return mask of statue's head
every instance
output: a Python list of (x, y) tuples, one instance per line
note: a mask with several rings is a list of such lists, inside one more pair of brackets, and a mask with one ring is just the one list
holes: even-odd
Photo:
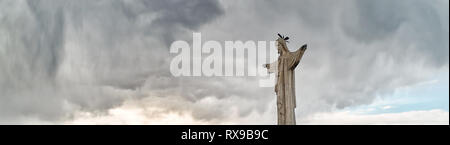
[(289, 52), (287, 47), (286, 42), (289, 42), (286, 40), (289, 40), (289, 37), (285, 37), (279, 34), (278, 33), (279, 38), (276, 40), (277, 42), (278, 53), (280, 54), (284, 52)]

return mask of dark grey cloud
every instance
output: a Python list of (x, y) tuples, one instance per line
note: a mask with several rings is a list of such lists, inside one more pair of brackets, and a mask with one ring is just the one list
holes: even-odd
[[(223, 17), (201, 29), (203, 40), (264, 40), (271, 41), (275, 39), (278, 32), (288, 34), (291, 38), (290, 49), (295, 50), (304, 43), (308, 43), (309, 49), (297, 71), (297, 84), (298, 107), (297, 112), (300, 119), (317, 112), (328, 111), (335, 109), (343, 109), (348, 107), (369, 104), (376, 98), (386, 96), (394, 92), (396, 88), (413, 85), (426, 80), (431, 75), (443, 67), (448, 67), (448, 46), (446, 26), (440, 23), (445, 23), (446, 17), (436, 6), (439, 1), (428, 2), (418, 1), (398, 1), (394, 2), (386, 1), (310, 1), (303, 1), (229, 1), (223, 2), (226, 13)], [(251, 77), (236, 77), (228, 81), (224, 78), (217, 77), (213, 78), (204, 77), (196, 78), (172, 78), (168, 76), (160, 87), (156, 84), (149, 88), (160, 88), (158, 96), (162, 96), (175, 92), (193, 102), (212, 96), (223, 101), (234, 95), (247, 99), (248, 102), (240, 103), (240, 112), (243, 118), (253, 110), (257, 110), (261, 113), (275, 109), (266, 107), (275, 96), (272, 88), (259, 88), (256, 79)], [(198, 119), (206, 119), (219, 118), (233, 111), (229, 109), (215, 110), (196, 110), (195, 112), (205, 114), (214, 114), (214, 116), (194, 115)], [(215, 107), (220, 108), (229, 104), (224, 103)]]
[(0, 20), (1, 47), (0, 58), (0, 122), (7, 123), (25, 123), (29, 120), (56, 121), (69, 117), (74, 111), (79, 110), (101, 112), (119, 104), (130, 95), (127, 91), (142, 85), (148, 76), (155, 72), (159, 72), (165, 62), (164, 56), (168, 56), (167, 45), (176, 38), (178, 33), (197, 29), (202, 25), (221, 15), (223, 11), (219, 4), (215, 1), (144, 0), (138, 1), (105, 0), (93, 1), (66, 1), (44, 0), (31, 0), (29, 1), (0, 1)]
[[(448, 58), (447, 51), (448, 53), (448, 42), (446, 43), (449, 34), (443, 29), (444, 25), (435, 6), (432, 5), (433, 3), (418, 0), (410, 1), (401, 0), (397, 1), (390, 1), (384, 0), (378, 1), (360, 0), (355, 3), (356, 8), (356, 17), (350, 14), (355, 12), (353, 11), (348, 11), (344, 13), (342, 26), (347, 35), (356, 40), (368, 43), (378, 40), (385, 40), (391, 38), (390, 36), (400, 32), (401, 27), (413, 27), (407, 32), (410, 36), (404, 36), (400, 43), (411, 44), (417, 43), (419, 45), (415, 48), (422, 52), (424, 57), (429, 57), (430, 65), (435, 65), (439, 66), (444, 64)], [(388, 47), (384, 49), (392, 49)], [(406, 48), (401, 50), (407, 50)]]
[[(448, 7), (444, 1), (375, 1), (355, 0), (333, 1), (323, 0), (319, 1), (313, 0), (294, 1), (286, 0), (284, 1), (250, 1), (244, 2), (230, 1), (224, 2), (226, 7), (226, 15), (224, 19), (202, 30), (204, 33), (208, 33), (212, 39), (271, 40), (276, 39), (269, 34), (284, 33), (290, 37), (291, 43), (287, 46), (292, 50), (298, 49), (303, 43), (308, 43), (309, 48), (297, 70), (297, 107), (298, 120), (317, 112), (328, 111), (372, 103), (375, 98), (388, 96), (398, 88), (409, 86), (425, 81), (442, 69), (448, 67)], [(264, 97), (270, 98), (276, 95), (268, 92)], [(223, 24), (232, 21), (233, 25)], [(221, 31), (214, 31), (219, 27)], [(220, 32), (227, 32), (226, 36)], [(247, 33), (241, 33), (243, 29)], [(243, 13), (247, 15), (239, 15)]]
[[(274, 111), (275, 107), (267, 108), (276, 98), (272, 88), (258, 88), (259, 77), (172, 77), (169, 71), (169, 64), (172, 56), (168, 52), (169, 45), (175, 40), (192, 40), (192, 31), (202, 32), (203, 43), (207, 40), (227, 41), (232, 40), (261, 40), (272, 41), (276, 39), (276, 33), (286, 33), (291, 39), (288, 47), (293, 50), (308, 42), (309, 49), (296, 71), (297, 97), (297, 113), (299, 119), (317, 112), (327, 111), (371, 103), (376, 98), (390, 94), (397, 88), (420, 83), (443, 67), (448, 67), (448, 6), (442, 5), (443, 1), (422, 1), (418, 0), (402, 1), (331, 0), (237, 1), (219, 1), (145, 0), (123, 1), (116, 0), (82, 1), (57, 1), (53, 0), (41, 1), (0, 1), (0, 123), (32, 123), (36, 121), (50, 122), (71, 119), (74, 112), (81, 111), (102, 114), (107, 114), (106, 110), (117, 107), (126, 100), (137, 99), (164, 109), (160, 113), (189, 111), (196, 120), (227, 119), (231, 112), (237, 110), (238, 117), (249, 117), (252, 113), (263, 114)], [(274, 121), (274, 115), (261, 118)], [(170, 100), (159, 104), (158, 100)]]

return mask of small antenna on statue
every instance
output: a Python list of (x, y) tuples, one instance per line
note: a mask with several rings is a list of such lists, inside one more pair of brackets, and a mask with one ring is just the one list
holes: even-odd
[(286, 37), (278, 33), (277, 35), (281, 38), (287, 42), (290, 42), (286, 40), (289, 40), (289, 37)]

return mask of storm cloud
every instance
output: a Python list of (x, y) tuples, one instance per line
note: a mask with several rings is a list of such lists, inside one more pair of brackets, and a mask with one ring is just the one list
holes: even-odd
[[(372, 103), (375, 98), (389, 95), (397, 88), (414, 85), (426, 81), (432, 75), (448, 67), (448, 31), (448, 1), (432, 0), (427, 1), (417, 0), (350, 0), (334, 1), (330, 0), (234, 1), (135, 0), (131, 1), (111, 0), (83, 1), (29, 0), (0, 1), (0, 123), (12, 124), (62, 123), (80, 119), (79, 112), (87, 112), (95, 117), (111, 115), (111, 110), (136, 106), (145, 112), (143, 116), (151, 119), (173, 112), (190, 116), (195, 120), (217, 123), (227, 122), (256, 124), (265, 123), (275, 123), (275, 94), (272, 88), (263, 88), (258, 86), (259, 77), (173, 77), (169, 71), (169, 63), (173, 55), (169, 54), (169, 47), (172, 42), (178, 40), (192, 41), (192, 32), (202, 32), (202, 40), (228, 41), (241, 40), (274, 41), (278, 32), (290, 36), (289, 49), (295, 50), (307, 42), (308, 49), (296, 71), (297, 120), (321, 112), (327, 112)], [(148, 108), (159, 108), (155, 112)]]
[(31, 0), (29, 1), (1, 1), (0, 24), (1, 41), (0, 66), (0, 121), (7, 123), (19, 123), (38, 120), (51, 122), (69, 118), (73, 112), (77, 110), (101, 112), (114, 106), (121, 104), (125, 98), (134, 97), (126, 90), (133, 89), (143, 84), (147, 77), (159, 73), (165, 62), (164, 56), (168, 56), (168, 43), (174, 40), (178, 33), (190, 31), (197, 29), (203, 24), (221, 15), (223, 11), (218, 3), (214, 1), (168, 1), (164, 0), (150, 1), (64, 1), (45, 0), (39, 1)]

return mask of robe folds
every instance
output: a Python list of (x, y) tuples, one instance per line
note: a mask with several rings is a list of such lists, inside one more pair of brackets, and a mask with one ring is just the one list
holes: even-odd
[(295, 74), (294, 70), (299, 63), (306, 49), (299, 49), (294, 52), (288, 52), (281, 54), (276, 62), (269, 65), (268, 69), (269, 73), (276, 73), (277, 78), (275, 87), (275, 91), (277, 95), (277, 107), (278, 125), (296, 125), (295, 116), (296, 101), (295, 90)]

